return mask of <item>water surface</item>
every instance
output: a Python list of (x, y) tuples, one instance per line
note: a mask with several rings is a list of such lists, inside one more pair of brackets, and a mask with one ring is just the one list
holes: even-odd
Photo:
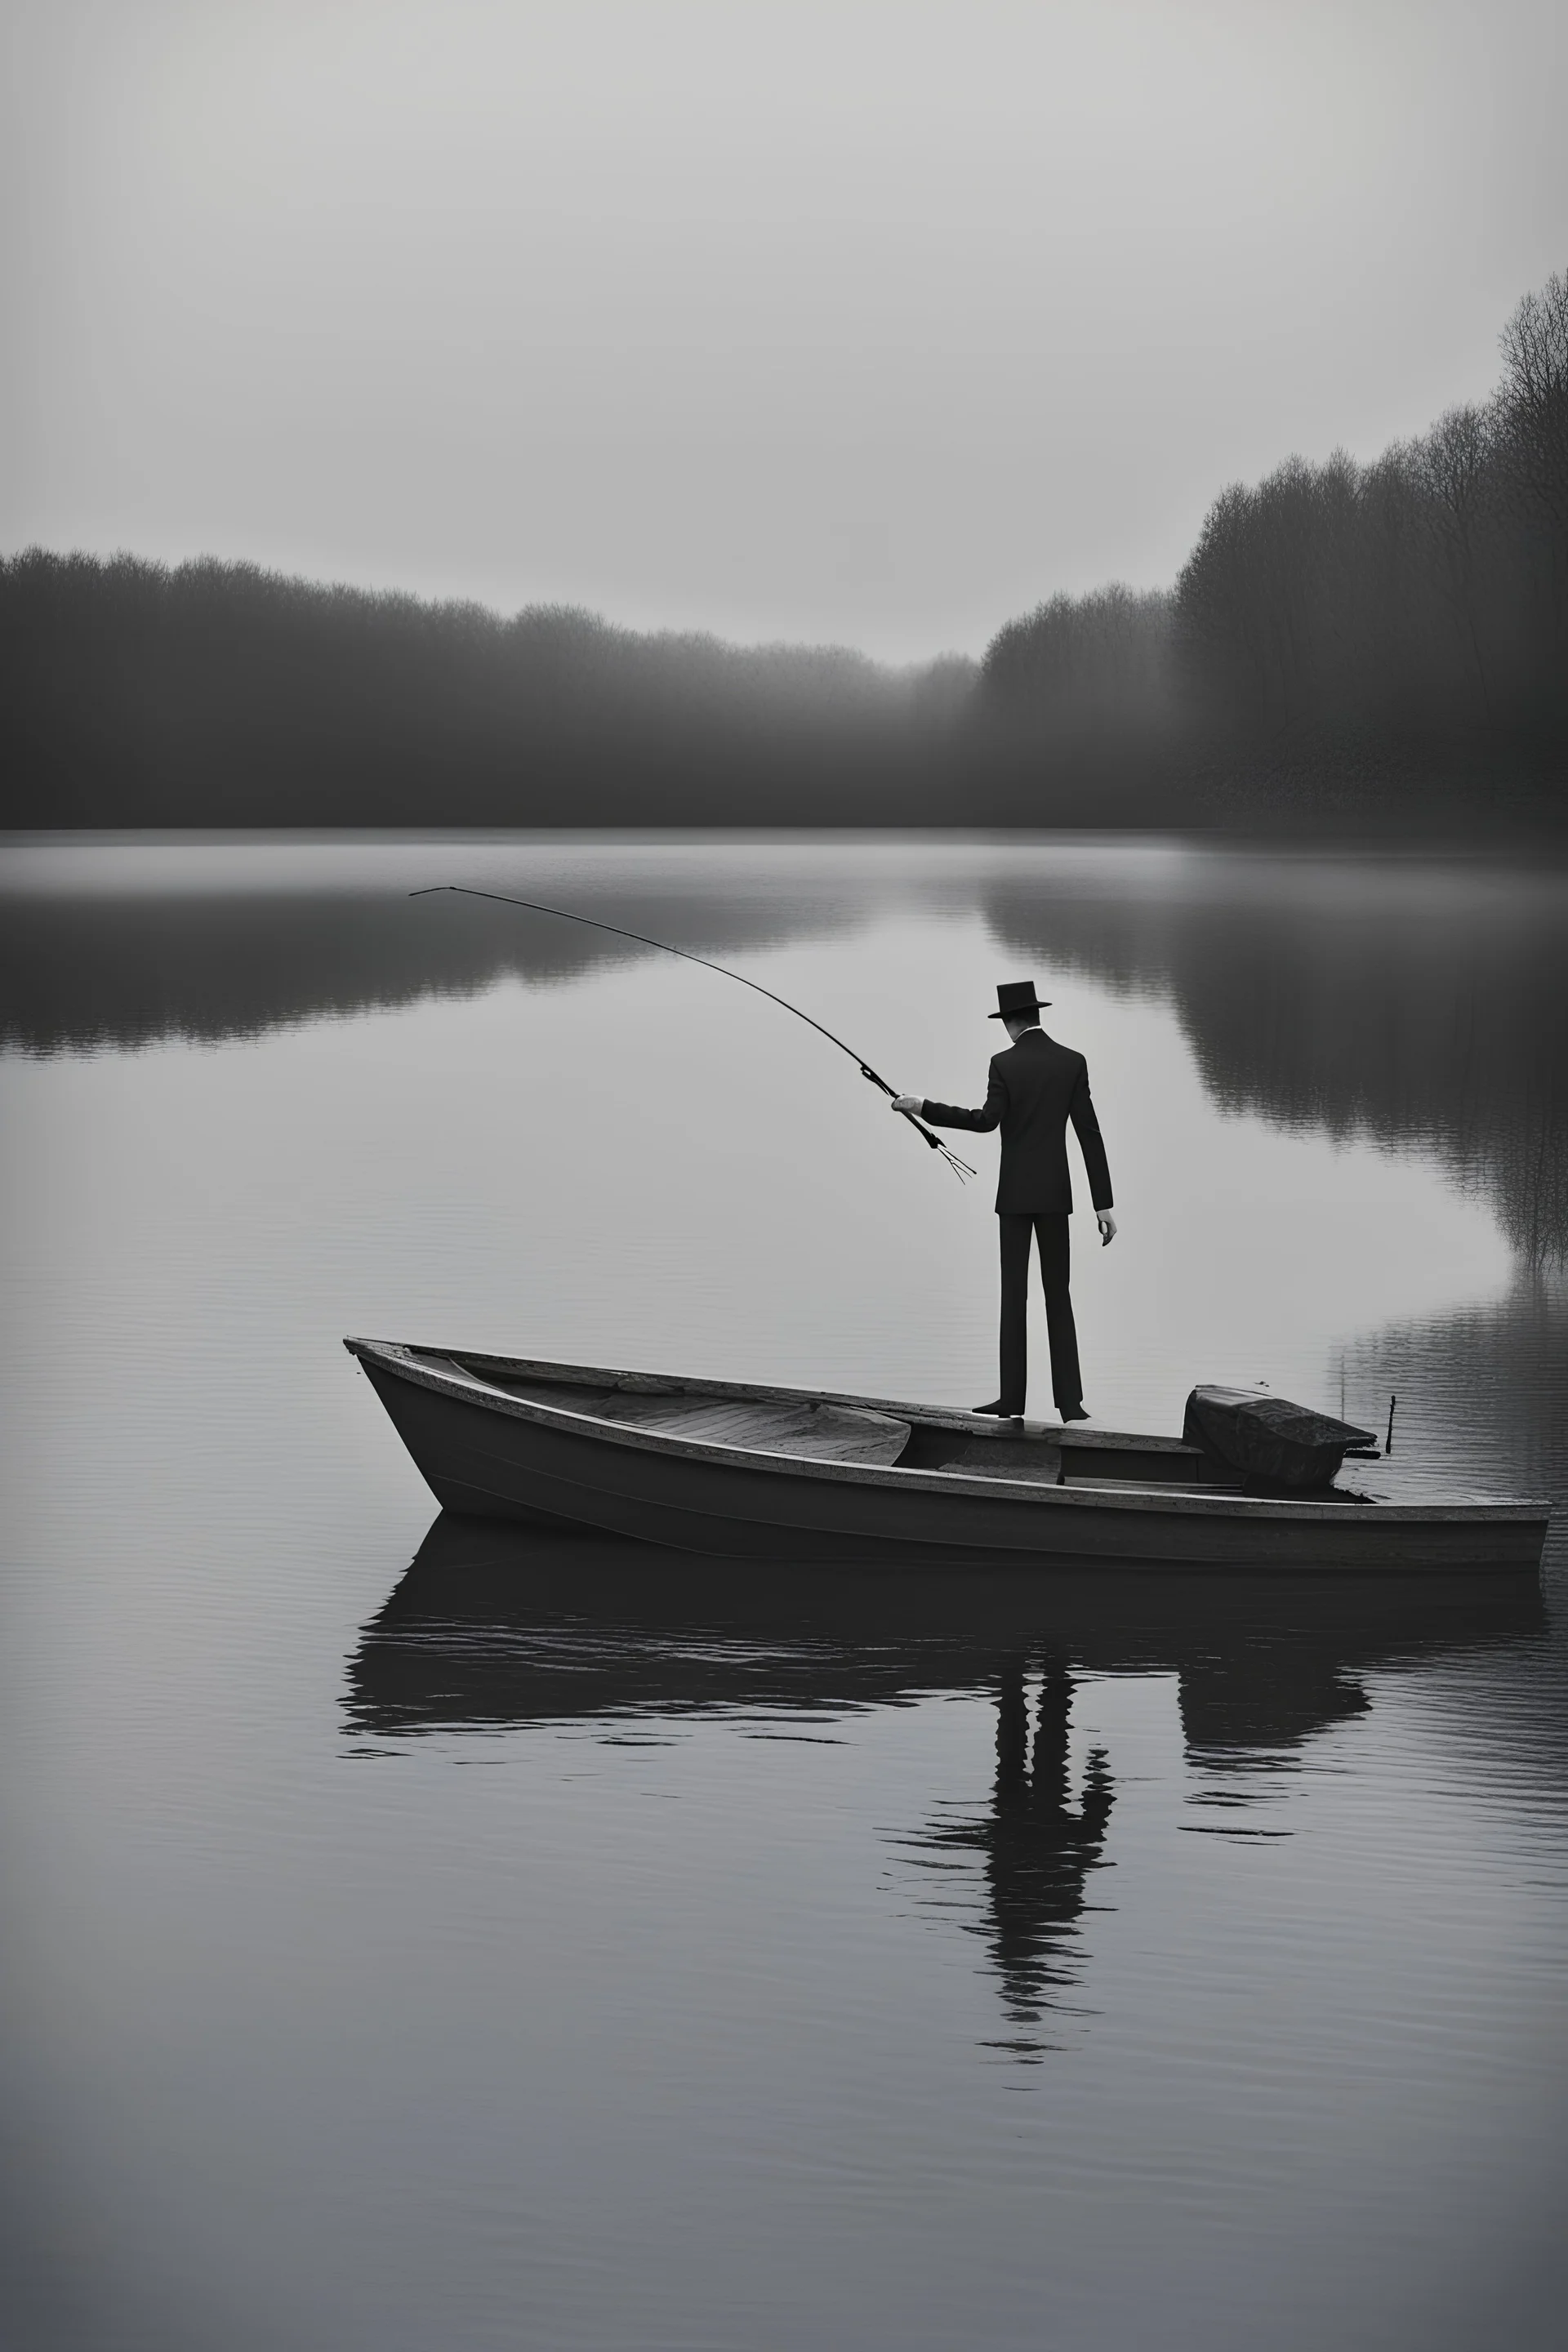
[(993, 1141), (965, 1191), (810, 1031), (709, 973), (545, 919), (405, 892), (446, 878), (556, 900), (693, 949), (795, 999), (911, 1091), (980, 1099), (996, 979), (1034, 976), (1092, 1070), (1122, 1231), (1106, 1253), (1080, 1233), (1075, 1281), (1089, 1403), (1104, 1424), (1174, 1429), (1194, 1380), (1255, 1381), (1383, 1427), (1396, 1392), (1395, 1452), (1363, 1478), (1384, 1493), (1567, 1493), (1568, 885), (1555, 871), (1121, 844), (518, 841), (16, 845), (0, 861), (5, 1402), (5, 2049), (10, 2340), (26, 2347), (1531, 2347), (1561, 2341), (1566, 1819), (1559, 1544), (1536, 1591), (1290, 1588), (721, 1574), (609, 1545), (533, 1542), (442, 1522), (339, 1340), (344, 1331), (965, 1402), (994, 1391)]

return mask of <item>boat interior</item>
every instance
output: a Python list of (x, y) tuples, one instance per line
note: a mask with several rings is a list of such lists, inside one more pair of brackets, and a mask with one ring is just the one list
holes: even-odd
[(992, 1422), (961, 1411), (574, 1367), (532, 1364), (468, 1353), (409, 1350), (412, 1359), (483, 1390), (677, 1440), (721, 1444), (806, 1460), (909, 1468), (1041, 1484), (1181, 1487), (1227, 1486), (1201, 1449), (1178, 1439), (1032, 1423)]

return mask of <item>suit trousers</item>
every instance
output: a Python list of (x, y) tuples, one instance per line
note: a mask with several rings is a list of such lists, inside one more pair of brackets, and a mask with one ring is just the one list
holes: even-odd
[(1082, 1402), (1079, 1352), (1069, 1290), (1070, 1266), (1069, 1220), (1066, 1213), (1017, 1214), (999, 1213), (1001, 1286), (1000, 1343), (1000, 1402), (1005, 1413), (1023, 1413), (1026, 1390), (1026, 1305), (1031, 1238), (1037, 1242), (1047, 1314), (1054, 1400), (1058, 1412), (1078, 1409)]

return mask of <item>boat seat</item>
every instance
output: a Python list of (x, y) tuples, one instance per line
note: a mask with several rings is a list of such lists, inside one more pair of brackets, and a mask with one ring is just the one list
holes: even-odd
[(891, 1466), (905, 1450), (910, 1433), (908, 1423), (869, 1410), (825, 1404), (770, 1402), (688, 1397), (616, 1399), (607, 1414), (669, 1435), (816, 1460)]
[(512, 1378), (484, 1377), (456, 1366), (466, 1379), (528, 1402), (679, 1439), (815, 1460), (891, 1466), (904, 1451), (911, 1433), (909, 1423), (868, 1409), (805, 1402), (722, 1398), (677, 1390), (661, 1392), (585, 1387)]

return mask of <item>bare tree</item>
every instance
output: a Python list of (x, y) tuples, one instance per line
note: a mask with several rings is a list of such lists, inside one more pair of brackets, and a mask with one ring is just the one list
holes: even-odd
[(1511, 439), (1514, 467), (1534, 497), (1550, 513), (1560, 535), (1568, 536), (1568, 269), (1554, 273), (1541, 290), (1524, 296), (1500, 337), (1505, 372), (1499, 398)]
[(1163, 592), (1140, 593), (1116, 582), (1080, 599), (1059, 593), (1001, 631), (987, 650), (982, 674), (991, 704), (1038, 727), (1064, 729), (1137, 727), (1163, 719), (1169, 711), (1172, 599)]
[(1544, 625), (1540, 657), (1553, 675), (1547, 688), (1547, 701), (1561, 712), (1568, 709), (1568, 270), (1555, 272), (1542, 289), (1524, 296), (1500, 338), (1505, 373), (1498, 402), (1506, 427), (1507, 462), (1525, 531), (1532, 544), (1542, 583)]
[(1425, 521), (1438, 552), (1444, 586), (1458, 616), (1488, 719), (1493, 717), (1492, 694), (1479, 627), (1478, 597), (1484, 534), (1495, 496), (1495, 420), (1490, 411), (1463, 404), (1447, 410), (1412, 454), (1425, 497)]

